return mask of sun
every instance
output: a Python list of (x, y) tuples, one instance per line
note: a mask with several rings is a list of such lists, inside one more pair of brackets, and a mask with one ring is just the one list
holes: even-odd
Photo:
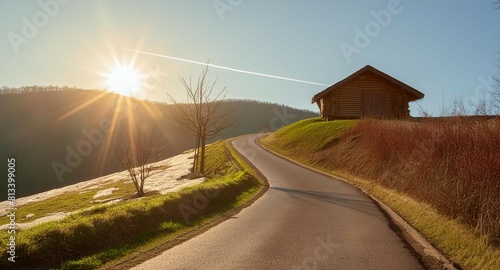
[(109, 90), (119, 94), (127, 96), (131, 96), (138, 92), (142, 87), (145, 76), (135, 70), (133, 66), (131, 65), (116, 64), (114, 68), (105, 76), (107, 80), (106, 83)]

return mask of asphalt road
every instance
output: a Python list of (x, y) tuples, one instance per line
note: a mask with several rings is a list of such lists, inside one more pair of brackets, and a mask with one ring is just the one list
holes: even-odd
[(341, 181), (308, 170), (267, 152), (254, 143), (255, 134), (233, 141), (235, 148), (243, 154), (268, 178), (270, 189), (259, 199), (233, 217), (208, 230), (204, 233), (166, 251), (162, 254), (137, 266), (133, 269), (289, 269), (424, 269), (414, 254), (390, 227), (389, 222), (377, 206), (365, 195), (357, 189)]

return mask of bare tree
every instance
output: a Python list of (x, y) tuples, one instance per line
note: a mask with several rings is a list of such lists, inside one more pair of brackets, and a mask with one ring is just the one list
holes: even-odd
[(421, 116), (425, 118), (432, 117), (432, 114), (430, 113), (419, 104), (421, 103), (416, 102), (417, 106), (417, 110)]
[(234, 109), (225, 104), (225, 99), (227, 92), (225, 87), (218, 93), (214, 93), (214, 88), (217, 81), (217, 77), (212, 84), (207, 81), (208, 65), (201, 73), (195, 85), (194, 86), (190, 77), (189, 81), (183, 78), (180, 79), (186, 91), (187, 97), (187, 103), (180, 103), (169, 94), (167, 94), (174, 107), (171, 116), (174, 120), (176, 124), (183, 132), (196, 138), (195, 145), (195, 157), (193, 167), (193, 172), (197, 172), (204, 173), (205, 153), (206, 140), (213, 138), (225, 129), (235, 126), (239, 117), (235, 113)]
[[(492, 98), (492, 107), (496, 109), (496, 114), (500, 113), (500, 61), (499, 59), (497, 67), (499, 72), (499, 74), (495, 76), (493, 76), (493, 89), (491, 94)], [(500, 0), (499, 3), (499, 9), (500, 7)], [(499, 54), (500, 56), (500, 51)]]
[(157, 126), (153, 126), (150, 131), (137, 125), (136, 126), (135, 132), (130, 132), (124, 141), (124, 144), (121, 152), (118, 158), (123, 169), (127, 170), (132, 181), (136, 189), (138, 198), (144, 196), (144, 184), (147, 178), (153, 175), (158, 171), (155, 163), (161, 156), (162, 150), (158, 138)]
[(456, 96), (452, 99), (450, 107), (448, 108), (448, 112), (449, 116), (464, 116), (468, 114), (466, 106), (464, 103), (463, 99), (460, 97)]
[(485, 96), (481, 96), (477, 98), (477, 102), (474, 107), (474, 111), (473, 114), (476, 115), (480, 115), (485, 116), (490, 114), (491, 110), (488, 105), (488, 101)]

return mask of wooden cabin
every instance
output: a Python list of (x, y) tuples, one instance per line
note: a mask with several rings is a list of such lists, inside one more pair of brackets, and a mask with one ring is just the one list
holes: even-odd
[(423, 98), (424, 94), (402, 82), (380, 71), (369, 65), (368, 65), (316, 95), (312, 99), (312, 103), (316, 102), (320, 110), (320, 116), (327, 121), (338, 119), (356, 119), (366, 117), (395, 119), (408, 118), (410, 115), (409, 106), (409, 102)]

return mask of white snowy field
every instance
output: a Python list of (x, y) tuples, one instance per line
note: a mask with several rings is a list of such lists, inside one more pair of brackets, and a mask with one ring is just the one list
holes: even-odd
[[(190, 170), (193, 164), (193, 158), (194, 152), (190, 151), (158, 162), (154, 166), (164, 167), (164, 169), (160, 169), (152, 176), (147, 179), (144, 186), (144, 191), (147, 192), (155, 191), (162, 194), (179, 190), (186, 187), (201, 183), (206, 179), (202, 177), (191, 180), (185, 177), (191, 173)], [(93, 198), (95, 202), (99, 202), (98, 197), (109, 196), (119, 188), (114, 188), (102, 189), (112, 183), (125, 181), (133, 185), (126, 170), (94, 179), (82, 182), (72, 185), (16, 199), (16, 207), (21, 209), (23, 205), (30, 203), (44, 200), (67, 193), (97, 191)], [(15, 225), (20, 229), (30, 228), (35, 225), (53, 220), (58, 220), (67, 216), (72, 213), (57, 212), (59, 213), (52, 213), (28, 223), (19, 223)], [(10, 208), (7, 201), (1, 201), (0, 206), (2, 211), (1, 216), (8, 214), (5, 209)], [(5, 230), (9, 224), (0, 225), (0, 230)], [(118, 197), (116, 200), (109, 200), (110, 203), (116, 202), (120, 200)]]

